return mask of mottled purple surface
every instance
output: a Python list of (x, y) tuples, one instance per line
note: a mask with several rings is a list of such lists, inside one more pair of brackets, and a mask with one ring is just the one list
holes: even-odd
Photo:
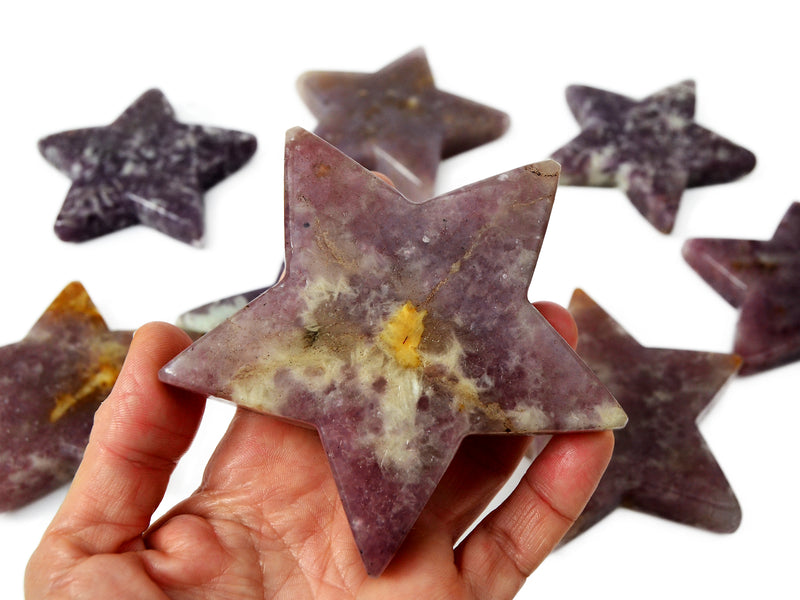
[(612, 92), (585, 86), (570, 86), (566, 91), (567, 103), (582, 129), (580, 134), (552, 155), (562, 166), (561, 183), (568, 185), (608, 186), (621, 188), (644, 217), (662, 233), (672, 232), (683, 192), (686, 188), (731, 181), (751, 171), (755, 165), (755, 156), (749, 151), (694, 122), (695, 102), (695, 85), (693, 81), (684, 81), (655, 93), (639, 101)]
[[(240, 310), (247, 304), (271, 287), (274, 283), (265, 287), (225, 297), (194, 308), (179, 315), (176, 321), (176, 325), (185, 331), (194, 339), (206, 333)], [(281, 273), (275, 281), (279, 280), (283, 272), (283, 266), (281, 266)]]
[(643, 347), (586, 294), (576, 289), (569, 306), (579, 329), (578, 353), (614, 395), (629, 416), (628, 426), (615, 432), (615, 447), (613, 457), (598, 487), (583, 513), (564, 538), (564, 543), (582, 533), (621, 505), (685, 524), (717, 532), (731, 532), (737, 529), (741, 520), (741, 510), (732, 489), (698, 429), (696, 421), (740, 366), (741, 360), (737, 355)]
[(387, 175), (404, 195), (412, 201), (420, 202), (433, 197), (436, 174), (441, 160), (496, 139), (506, 131), (510, 120), (505, 113), (437, 89), (424, 51), (417, 48), (375, 73), (326, 72), (307, 72), (299, 78), (298, 87), (301, 96), (319, 122), (315, 133), (367, 168)]
[[(472, 433), (526, 434), (621, 427), (627, 419), (614, 399), (565, 342), (527, 300), (527, 291), (547, 224), (557, 184), (558, 168), (552, 161), (522, 167), (422, 203), (412, 203), (392, 187), (319, 138), (298, 128), (288, 132), (286, 150), (286, 272), (282, 280), (173, 360), (161, 372), (162, 380), (263, 412), (314, 425), (320, 433), (356, 542), (369, 574), (380, 574), (405, 538), (465, 436)], [(415, 344), (413, 331), (391, 337), (400, 314), (416, 315), (421, 328)]]
[(733, 306), (740, 309), (733, 350), (745, 360), (740, 374), (752, 374), (800, 359), (800, 203), (796, 202), (790, 206), (770, 241), (699, 238), (687, 240), (683, 247), (683, 256), (696, 272)]
[(20, 507), (71, 480), (81, 460), (93, 422), (94, 412), (111, 390), (131, 342), (132, 332), (109, 331), (81, 284), (73, 282), (62, 291), (22, 341), (0, 348), (0, 510), (4, 511)]
[(256, 150), (256, 138), (247, 133), (179, 122), (162, 92), (154, 89), (145, 93), (110, 125), (68, 131), (48, 136), (38, 143), (43, 157), (70, 178), (72, 183), (55, 224), (55, 232), (62, 240), (78, 242), (88, 240), (139, 223), (152, 227), (183, 242), (201, 244), (204, 232), (204, 192), (245, 164)]

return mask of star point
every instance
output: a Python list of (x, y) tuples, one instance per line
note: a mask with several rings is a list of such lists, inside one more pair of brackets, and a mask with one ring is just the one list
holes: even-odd
[(160, 372), (163, 381), (229, 400), (257, 411), (316, 426), (326, 452), (358, 547), (371, 576), (382, 572), (420, 513), (465, 436), (480, 433), (529, 434), (622, 427), (626, 418), (614, 399), (526, 298), (555, 193), (559, 168), (552, 161), (522, 167), (417, 204), (313, 134), (297, 129), (288, 132), (286, 148), (286, 272), (279, 282), (173, 360)]

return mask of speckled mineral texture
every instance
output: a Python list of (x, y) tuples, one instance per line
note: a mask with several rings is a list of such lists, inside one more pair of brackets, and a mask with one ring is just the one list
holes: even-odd
[[(176, 321), (176, 325), (182, 329), (195, 339), (206, 333), (243, 308), (250, 302), (275, 284), (222, 298), (194, 308), (181, 314)], [(281, 265), (280, 273), (275, 281), (279, 281), (283, 274), (284, 265)]]
[(179, 122), (162, 92), (155, 89), (146, 92), (110, 125), (68, 131), (48, 136), (38, 143), (43, 157), (70, 178), (72, 183), (55, 224), (55, 232), (63, 241), (81, 242), (140, 223), (151, 227), (184, 242), (200, 245), (204, 234), (204, 192), (245, 164), (256, 150), (256, 138), (247, 133)]
[(732, 532), (740, 525), (741, 511), (734, 493), (698, 429), (697, 420), (740, 366), (741, 360), (737, 355), (643, 347), (586, 294), (577, 289), (568, 307), (577, 322), (579, 333), (578, 352), (620, 403), (630, 418), (625, 429), (615, 431), (615, 447), (612, 459), (596, 491), (582, 514), (564, 538), (564, 543), (584, 532), (619, 506), (624, 506), (681, 523), (717, 532)]
[(392, 187), (313, 134), (295, 128), (287, 134), (285, 195), (286, 271), (282, 280), (224, 323), (201, 338), (160, 371), (163, 381), (233, 401), (239, 405), (317, 427), (368, 574), (380, 575), (411, 528), (465, 436), (473, 433), (524, 434), (612, 428), (624, 425), (626, 417), (608, 391), (527, 300), (527, 292), (554, 198), (559, 167), (551, 161), (522, 167), (422, 203), (412, 203)]
[(562, 166), (561, 183), (568, 185), (608, 186), (621, 188), (641, 214), (658, 230), (665, 233), (672, 232), (683, 192), (687, 188), (731, 181), (751, 171), (755, 165), (755, 156), (749, 151), (705, 128), (695, 122), (695, 85), (693, 81), (684, 81), (653, 94), (639, 101), (611, 92), (586, 86), (570, 86), (566, 93), (567, 103), (582, 129), (580, 134), (552, 155)]
[(80, 463), (93, 422), (94, 412), (113, 387), (132, 338), (132, 332), (110, 331), (80, 283), (72, 283), (61, 292), (22, 341), (0, 348), (0, 511), (18, 508), (69, 481)]
[(741, 374), (752, 374), (800, 359), (800, 203), (795, 202), (788, 209), (772, 238), (766, 241), (738, 239), (718, 239), (700, 238), (687, 240), (683, 247), (683, 255), (692, 268), (718, 292), (729, 303), (740, 310), (734, 341), (734, 351), (744, 359)]
[(387, 175), (407, 198), (418, 203), (433, 197), (436, 174), (441, 160), (496, 139), (506, 131), (510, 120), (505, 113), (437, 89), (424, 51), (416, 49), (374, 73), (328, 72), (307, 72), (298, 81), (299, 93), (319, 122), (314, 132), (366, 167)]

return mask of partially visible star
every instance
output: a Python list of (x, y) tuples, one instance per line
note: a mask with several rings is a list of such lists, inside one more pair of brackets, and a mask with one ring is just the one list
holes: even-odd
[(153, 89), (146, 92), (110, 125), (68, 131), (48, 136), (39, 142), (39, 150), (47, 160), (71, 179), (72, 183), (55, 224), (55, 233), (64, 241), (85, 241), (139, 223), (152, 227), (183, 242), (200, 245), (204, 232), (204, 192), (245, 164), (256, 150), (256, 137), (246, 133), (206, 126), (185, 124), (176, 120), (173, 109), (161, 91)]
[(639, 101), (605, 90), (584, 86), (570, 86), (566, 93), (567, 103), (582, 129), (579, 135), (552, 155), (562, 166), (561, 183), (567, 185), (608, 186), (621, 188), (641, 214), (658, 230), (665, 233), (672, 232), (683, 192), (687, 188), (732, 181), (754, 169), (756, 158), (750, 151), (703, 127), (694, 121), (695, 103), (695, 85), (693, 81), (684, 81), (655, 93)]
[(683, 256), (690, 266), (729, 303), (740, 310), (736, 331), (733, 350), (744, 358), (741, 374), (752, 374), (800, 359), (800, 203), (794, 202), (787, 211), (771, 239), (764, 241), (737, 239), (700, 238), (687, 240), (683, 247)]
[(367, 168), (387, 175), (407, 198), (416, 203), (433, 197), (436, 174), (441, 160), (496, 139), (507, 130), (509, 123), (508, 115), (495, 109), (437, 89), (424, 50), (416, 49), (374, 73), (328, 72), (307, 72), (298, 81), (299, 93), (319, 122), (315, 133)]
[(643, 347), (584, 292), (576, 290), (568, 307), (579, 327), (578, 353), (617, 399), (630, 418), (627, 427), (615, 432), (615, 447), (612, 459), (598, 487), (582, 514), (564, 538), (564, 542), (571, 540), (601, 520), (618, 507), (623, 506), (688, 525), (716, 532), (732, 532), (738, 528), (741, 518), (740, 506), (726, 478), (698, 429), (697, 420), (740, 366), (741, 360), (737, 355), (705, 352)]
[(81, 284), (72, 282), (54, 300), (23, 340), (0, 348), (0, 482), (0, 511), (18, 508), (71, 480), (82, 458), (92, 425), (95, 410), (111, 391), (131, 342), (132, 331), (110, 331)]
[(326, 451), (353, 534), (369, 575), (381, 573), (415, 522), (465, 436), (476, 433), (519, 434), (605, 429), (623, 426), (627, 418), (614, 399), (568, 345), (527, 300), (527, 292), (550, 213), (558, 178), (558, 166), (551, 161), (522, 167), (419, 204), (411, 202), (391, 186), (313, 134), (297, 129), (288, 132), (286, 148), (286, 270), (280, 281), (170, 362), (160, 373), (165, 382), (232, 401), (244, 407), (316, 426)]

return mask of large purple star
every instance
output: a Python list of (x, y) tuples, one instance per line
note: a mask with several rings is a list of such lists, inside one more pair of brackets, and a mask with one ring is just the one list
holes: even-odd
[(741, 360), (737, 355), (643, 347), (581, 290), (576, 290), (568, 306), (579, 327), (578, 353), (614, 395), (630, 418), (626, 428), (615, 432), (615, 450), (611, 461), (598, 487), (581, 516), (566, 535), (564, 542), (569, 541), (602, 519), (619, 506), (624, 506), (682, 523), (718, 532), (733, 532), (741, 521), (741, 510), (728, 482), (698, 430), (696, 420), (740, 366)]
[(519, 168), (422, 203), (412, 203), (392, 187), (313, 134), (297, 129), (288, 132), (286, 148), (286, 272), (282, 280), (173, 360), (160, 372), (163, 381), (232, 401), (255, 410), (312, 425), (319, 430), (357, 544), (369, 574), (380, 574), (414, 523), (465, 436), (473, 433), (526, 434), (621, 427), (627, 419), (613, 397), (527, 300), (527, 291), (551, 210), (558, 177), (558, 166), (550, 161)]
[(65, 241), (85, 241), (139, 223), (152, 227), (183, 242), (201, 244), (204, 231), (204, 210), (203, 193), (246, 163), (256, 150), (256, 138), (246, 133), (178, 122), (171, 107), (161, 91), (153, 89), (145, 93), (110, 125), (68, 131), (48, 136), (39, 142), (39, 150), (47, 160), (71, 179), (72, 183), (55, 224), (56, 234)]
[(298, 80), (298, 90), (311, 111), (320, 120), (315, 133), (369, 169), (378, 171), (388, 176), (405, 196), (417, 203), (433, 197), (435, 179), (440, 160), (465, 151), (498, 138), (508, 129), (509, 120), (506, 113), (436, 89), (424, 50), (416, 49), (374, 73), (328, 72), (307, 72)]
[(78, 283), (71, 283), (56, 298), (22, 341), (0, 348), (0, 511), (18, 508), (69, 481), (80, 463), (93, 421), (94, 412), (112, 389), (133, 336), (130, 331), (110, 331), (83, 287)]
[(552, 155), (562, 166), (561, 184), (620, 187), (645, 218), (661, 232), (668, 233), (673, 229), (682, 194), (686, 188), (731, 181), (751, 171), (755, 165), (755, 156), (749, 151), (701, 126), (694, 121), (695, 103), (695, 85), (693, 81), (685, 81), (664, 89), (639, 101), (612, 92), (585, 86), (570, 86), (566, 93), (567, 102), (582, 130), (578, 136)]
[(683, 256), (696, 272), (733, 306), (741, 309), (736, 329), (734, 351), (744, 359), (741, 374), (751, 374), (800, 359), (800, 203), (795, 202), (788, 209), (771, 240), (719, 239), (700, 238), (687, 240), (683, 247)]

